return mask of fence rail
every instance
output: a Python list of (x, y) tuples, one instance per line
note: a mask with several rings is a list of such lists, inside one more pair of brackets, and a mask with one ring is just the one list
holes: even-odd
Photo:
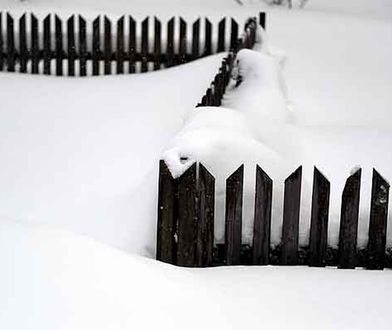
[(225, 244), (214, 245), (214, 237), (215, 179), (202, 164), (194, 164), (180, 178), (174, 179), (164, 161), (160, 161), (157, 248), (157, 259), (175, 265), (191, 267), (204, 267), (220, 265), (307, 265), (315, 267), (334, 266), (345, 269), (364, 267), (368, 269), (377, 269), (392, 268), (392, 253), (386, 251), (386, 241), (390, 184), (375, 169), (373, 173), (371, 207), (369, 218), (368, 248), (361, 250), (357, 248), (357, 242), (361, 170), (357, 170), (347, 179), (342, 196), (339, 241), (338, 250), (328, 246), (328, 231), (330, 188), (330, 181), (315, 167), (314, 174), (309, 246), (300, 248), (298, 241), (299, 235), (299, 223), (302, 171), (301, 166), (285, 180), (283, 220), (281, 242), (276, 248), (271, 249), (271, 216), (273, 180), (257, 165), (256, 174), (253, 244), (249, 246), (241, 244), (242, 230), (242, 209), (244, 165), (237, 169), (226, 181)]
[(236, 47), (238, 36), (238, 24), (235, 19), (223, 18), (218, 23), (212, 23), (208, 18), (198, 19), (190, 24), (181, 17), (173, 17), (166, 22), (165, 29), (161, 21), (157, 18), (147, 17), (138, 23), (132, 16), (122, 16), (114, 22), (106, 16), (98, 16), (89, 24), (81, 15), (74, 15), (65, 20), (61, 19), (58, 15), (48, 15), (43, 19), (39, 19), (33, 14), (25, 14), (16, 19), (9, 13), (0, 13), (0, 71), (16, 72), (37, 74), (79, 76), (107, 74), (116, 74), (152, 71), (184, 63), (218, 52), (228, 51)]

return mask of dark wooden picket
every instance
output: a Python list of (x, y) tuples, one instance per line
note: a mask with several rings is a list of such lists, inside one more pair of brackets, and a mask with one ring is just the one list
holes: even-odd
[(147, 72), (148, 70), (148, 62), (149, 42), (149, 19), (147, 16), (142, 23), (142, 35), (141, 56), (141, 71), (143, 72)]
[(161, 23), (155, 16), (154, 23), (154, 70), (159, 70), (161, 67), (161, 52), (162, 54), (161, 43), (162, 38), (161, 35), (162, 30), (161, 26)]
[(389, 192), (390, 184), (375, 170), (373, 170), (372, 192), (369, 228), (368, 257), (367, 269), (384, 269), (385, 265), (386, 239), (388, 214), (389, 196)]
[(213, 262), (214, 232), (214, 218), (215, 196), (215, 180), (211, 173), (200, 163), (199, 168), (198, 197), (198, 225), (196, 243), (196, 266), (201, 267), (205, 267), (212, 266)]
[(205, 37), (204, 52), (204, 56), (207, 56), (212, 54), (212, 23), (206, 17), (205, 22)]
[(80, 76), (86, 76), (87, 74), (87, 45), (86, 26), (86, 22), (84, 18), (80, 16), (79, 17), (79, 59), (80, 65), (79, 63)]
[(100, 40), (101, 36), (100, 33), (100, 17), (98, 16), (93, 22), (93, 30), (92, 51), (92, 74), (95, 75), (99, 75), (100, 71), (100, 44), (101, 44)]
[(230, 46), (230, 50), (233, 50), (235, 47), (238, 41), (238, 35), (239, 27), (238, 29), (238, 24), (232, 17), (231, 22), (231, 31)]
[[(26, 73), (27, 71), (27, 64), (29, 55), (28, 52), (27, 44), (26, 25), (26, 14), (23, 14), (19, 21), (19, 42), (20, 60), (19, 58), (20, 65), (20, 69), (19, 69), (21, 73)], [(0, 44), (0, 49), (1, 51), (2, 47)], [(0, 71), (1, 69), (1, 63), (0, 65)], [(0, 24), (1, 26), (1, 22), (0, 20)], [(1, 31), (0, 29), (0, 33), (1, 35)], [(0, 36), (1, 40), (2, 36)]]
[(302, 167), (300, 167), (285, 180), (284, 203), (283, 216), (282, 237), (280, 263), (283, 265), (295, 265), (298, 261), (298, 251), (299, 229), (300, 202), (301, 194)]
[(125, 51), (124, 44), (124, 37), (125, 39), (124, 30), (124, 16), (122, 16), (122, 17), (118, 19), (117, 24), (117, 36), (116, 34), (117, 39), (116, 64), (116, 70), (117, 74), (121, 74), (124, 73), (124, 49)]
[(104, 18), (104, 56), (103, 54), (104, 60), (104, 74), (107, 75), (111, 74), (112, 58), (112, 31), (111, 22), (106, 15)]
[(266, 29), (266, 13), (264, 12), (260, 12), (259, 15), (259, 23), (261, 26), (262, 27), (265, 29)]
[(166, 48), (167, 60), (167, 64), (166, 62), (167, 67), (170, 67), (174, 65), (174, 28), (175, 18), (173, 17), (168, 21), (167, 26), (167, 44)]
[(224, 18), (219, 22), (218, 27), (218, 45), (217, 50), (218, 52), (222, 52), (225, 51), (225, 41), (226, 23), (226, 19)]
[(177, 250), (175, 237), (176, 229), (177, 205), (176, 201), (177, 197), (177, 181), (172, 176), (164, 161), (160, 160), (159, 185), (158, 216), (157, 237), (157, 244), (156, 259), (166, 263), (176, 264), (177, 259), (176, 252)]
[(243, 187), (244, 167), (242, 164), (226, 181), (226, 192), (225, 235), (225, 261), (227, 265), (236, 265), (240, 264), (241, 243), (242, 235), (242, 217), (243, 195)]
[(327, 242), (328, 236), (329, 201), (330, 197), (330, 183), (320, 171), (314, 167), (313, 194), (312, 201), (310, 236), (310, 248), (309, 265), (315, 267), (324, 267), (326, 264)]
[(3, 70), (4, 63), (3, 50), (4, 46), (3, 31), (3, 15), (0, 11), (0, 70)]
[(136, 21), (132, 18), (134, 17), (129, 17), (129, 73), (135, 73), (136, 71), (136, 50), (137, 52), (136, 35), (137, 32), (136, 27)]
[(67, 48), (68, 70), (68, 76), (75, 76), (75, 67), (76, 53), (75, 32), (75, 19), (73, 14), (67, 21)]
[(55, 17), (55, 44), (56, 64), (56, 76), (62, 76), (63, 74), (63, 55), (64, 57), (63, 50), (63, 36), (62, 25), (62, 21), (56, 14)]
[(255, 206), (254, 217), (253, 248), (252, 255), (252, 261), (254, 265), (265, 265), (269, 264), (269, 259), (271, 235), (271, 220), (272, 198), (273, 183), (270, 177), (257, 165), (256, 174)]
[(51, 19), (50, 15), (47, 15), (44, 20), (43, 23), (43, 43), (44, 41), (43, 48), (43, 55), (44, 67), (43, 71), (45, 75), (50, 75), (51, 71)]
[(177, 242), (177, 265), (182, 266), (191, 267), (196, 266), (196, 249), (197, 221), (196, 197), (197, 192), (196, 187), (196, 168), (197, 164), (195, 162), (178, 180), (178, 205), (182, 206), (178, 208), (178, 219)]
[(358, 223), (359, 209), (360, 193), (361, 173), (361, 169), (359, 169), (347, 179), (344, 189), (342, 199), (340, 226), (339, 241), (339, 254), (338, 267), (341, 268), (348, 269), (355, 268), (357, 260), (357, 241)]
[(15, 70), (15, 49), (14, 30), (14, 21), (12, 17), (7, 12), (7, 71), (12, 72), (16, 71)]
[(32, 68), (31, 70), (32, 74), (38, 74), (39, 72), (39, 45), (38, 24), (38, 20), (32, 13), (31, 18), (31, 57), (32, 65), (31, 63)]
[(183, 64), (186, 63), (187, 43), (187, 26), (185, 21), (180, 16), (180, 21), (179, 40), (179, 64)]
[(192, 30), (192, 59), (196, 59), (199, 57), (200, 47), (200, 18), (193, 23)]

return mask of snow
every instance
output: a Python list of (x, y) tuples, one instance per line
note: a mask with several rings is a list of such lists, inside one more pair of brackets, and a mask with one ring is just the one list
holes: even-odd
[(389, 329), (390, 317), (387, 292), (392, 290), (391, 271), (346, 271), (331, 269), (317, 269), (298, 267), (226, 267), (210, 269), (186, 269), (163, 264), (153, 260), (127, 254), (87, 238), (42, 226), (33, 226), (2, 220), (0, 224), (0, 261), (2, 268), (0, 275), (0, 324), (3, 329), (38, 329), (42, 330), (63, 329), (151, 329), (158, 328), (164, 330), (212, 328), (239, 329), (257, 326), (265, 329), (367, 329), (372, 328)]

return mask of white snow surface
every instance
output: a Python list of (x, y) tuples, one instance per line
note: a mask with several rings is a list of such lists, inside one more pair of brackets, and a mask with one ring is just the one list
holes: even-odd
[(333, 269), (317, 269), (298, 267), (228, 267), (208, 269), (187, 269), (172, 266), (122, 252), (87, 238), (43, 226), (30, 226), (0, 219), (0, 261), (2, 268), (0, 275), (0, 324), (2, 329), (28, 330), (137, 329), (160, 329), (164, 330), (189, 329), (245, 329), (257, 326), (263, 329), (390, 329), (389, 293), (392, 289), (392, 271), (345, 271)]

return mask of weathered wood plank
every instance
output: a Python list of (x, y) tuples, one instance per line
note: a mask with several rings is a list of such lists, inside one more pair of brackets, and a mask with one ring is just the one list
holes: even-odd
[[(26, 73), (27, 71), (27, 64), (29, 56), (27, 46), (26, 24), (26, 14), (22, 14), (24, 15), (19, 19), (19, 38), (20, 60), (20, 67), (19, 71), (22, 73)], [(2, 52), (2, 48), (0, 45), (0, 52)], [(1, 64), (0, 66), (0, 71), (1, 69)], [(0, 20), (0, 24), (1, 26), (1, 22)], [(1, 29), (0, 32), (1, 34)]]
[(136, 71), (136, 46), (137, 48), (136, 39), (136, 21), (130, 15), (129, 20), (129, 73), (135, 73)]
[(205, 37), (204, 52), (204, 56), (207, 56), (212, 54), (212, 24), (206, 17), (205, 22)]
[(185, 21), (182, 17), (180, 17), (180, 21), (179, 40), (179, 64), (183, 64), (186, 63), (187, 43), (187, 25)]
[(342, 196), (341, 216), (340, 223), (338, 268), (351, 269), (355, 268), (357, 256), (357, 237), (358, 225), (359, 209), (360, 195), (361, 173), (361, 169), (359, 169), (347, 179)]
[(167, 67), (170, 67), (174, 65), (174, 27), (175, 19), (174, 17), (170, 19), (167, 24), (167, 44), (166, 48), (167, 58)]
[(75, 65), (76, 53), (75, 32), (75, 18), (73, 14), (67, 21), (67, 48), (68, 72), (68, 76), (75, 76)]
[(199, 57), (200, 47), (200, 18), (193, 23), (192, 32), (192, 59), (196, 59)]
[(100, 64), (101, 52), (100, 47), (101, 49), (100, 43), (101, 45), (100, 38), (100, 17), (98, 16), (93, 22), (93, 29), (92, 50), (92, 74), (95, 76), (100, 74)]
[(14, 21), (13, 17), (8, 13), (7, 14), (7, 71), (10, 72), (14, 72), (15, 70), (15, 50)]
[(253, 265), (265, 265), (269, 264), (269, 257), (271, 236), (271, 216), (272, 202), (273, 180), (257, 165), (256, 172), (255, 204), (254, 211), (254, 228), (253, 237), (252, 260)]
[(198, 189), (199, 209), (197, 237), (196, 254), (197, 266), (202, 267), (207, 267), (212, 266), (213, 258), (214, 232), (214, 218), (215, 196), (215, 180), (211, 173), (201, 164), (199, 166), (199, 185)]
[(4, 13), (0, 12), (0, 71), (2, 71), (4, 66), (4, 62), (3, 51), (4, 46), (3, 29), (3, 14)]
[(177, 266), (193, 267), (197, 265), (195, 251), (196, 253), (197, 222), (198, 223), (197, 215), (196, 194), (196, 162), (178, 179), (178, 227), (177, 236), (178, 241), (177, 246), (178, 246), (177, 253)]
[(116, 70), (117, 74), (123, 74), (124, 72), (124, 50), (125, 52), (124, 43), (124, 15), (117, 20), (117, 39), (116, 60)]
[(310, 249), (309, 266), (318, 267), (324, 267), (326, 263), (327, 244), (328, 234), (329, 203), (330, 197), (330, 183), (320, 171), (316, 168), (314, 168), (313, 190), (312, 203), (311, 217), (310, 240)]
[(302, 167), (300, 167), (285, 180), (284, 203), (283, 218), (282, 237), (282, 241), (280, 261), (281, 265), (296, 265), (298, 261), (298, 251), (299, 229), (300, 203), (301, 195)]
[(142, 38), (141, 57), (142, 55), (141, 62), (141, 71), (143, 72), (147, 72), (148, 70), (148, 62), (149, 42), (149, 16), (142, 21)]
[(112, 26), (111, 22), (107, 16), (105, 16), (104, 19), (104, 74), (106, 75), (110, 75), (111, 73), (111, 69), (112, 49)]
[(227, 265), (236, 265), (240, 264), (240, 256), (242, 236), (242, 216), (243, 194), (243, 189), (244, 167), (242, 164), (226, 181), (226, 198), (225, 229), (225, 260)]
[(380, 270), (384, 269), (385, 265), (386, 242), (387, 224), (388, 216), (389, 194), (390, 184), (375, 170), (373, 170), (372, 191), (370, 216), (369, 227), (368, 255), (367, 268), (369, 269)]
[(79, 67), (80, 73), (79, 71), (80, 76), (86, 76), (87, 74), (87, 48), (86, 27), (86, 23), (85, 19), (81, 16), (79, 14)]
[(156, 249), (156, 256), (157, 260), (167, 263), (176, 264), (177, 255), (176, 257), (177, 250), (175, 238), (177, 223), (176, 203), (177, 195), (177, 181), (172, 176), (164, 161), (160, 160), (159, 181), (158, 204), (157, 246)]
[(264, 12), (260, 12), (259, 15), (259, 23), (265, 30), (266, 28), (266, 13)]
[(219, 22), (218, 27), (218, 42), (217, 51), (220, 52), (224, 52), (225, 50), (225, 40), (226, 22), (226, 18), (224, 18)]
[(231, 50), (235, 49), (236, 45), (238, 42), (238, 32), (239, 28), (238, 24), (235, 19), (232, 18), (231, 21), (231, 29), (230, 44), (230, 48)]
[(38, 20), (32, 13), (31, 15), (31, 51), (32, 67), (32, 71), (31, 69), (32, 74), (38, 74), (39, 72), (39, 43), (38, 24)]
[(44, 64), (43, 73), (46, 75), (50, 75), (51, 71), (51, 15), (47, 15), (44, 20), (43, 23), (43, 58)]
[(56, 76), (62, 76), (63, 74), (63, 36), (62, 25), (62, 21), (56, 14), (55, 16), (55, 40), (56, 60)]
[(154, 70), (159, 70), (161, 66), (161, 51), (162, 53), (161, 46), (161, 39), (162, 41), (161, 32), (162, 32), (161, 23), (158, 19), (159, 18), (155, 17), (154, 22)]

